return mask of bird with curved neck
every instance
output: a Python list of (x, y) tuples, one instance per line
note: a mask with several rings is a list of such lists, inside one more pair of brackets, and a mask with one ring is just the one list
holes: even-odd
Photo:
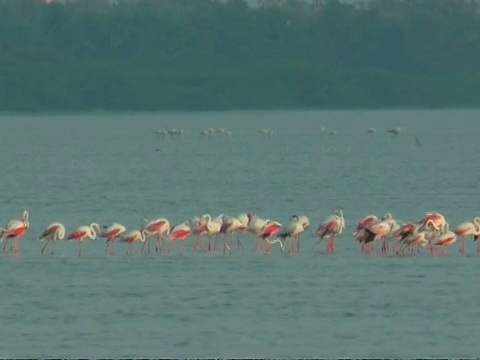
[(0, 229), (1, 238), (2, 240), (6, 239), (5, 243), (3, 247), (3, 251), (5, 252), (7, 241), (10, 240), (14, 242), (14, 249), (13, 249), (15, 256), (18, 256), (20, 251), (19, 248), (20, 241), (27, 232), (29, 228), (29, 214), (27, 210), (25, 210), (22, 215), (22, 220), (12, 220), (6, 225), (4, 229)]
[[(465, 255), (465, 242), (466, 238), (472, 236), (474, 241), (477, 241), (480, 235), (480, 217), (475, 217), (472, 222), (466, 222), (462, 223), (455, 228), (453, 232), (458, 236), (459, 236), (461, 241), (461, 245), (459, 250), (460, 254)], [(480, 254), (480, 242), (477, 242), (477, 254)]]
[[(310, 226), (310, 222), (309, 218), (305, 215), (297, 215), (295, 214), (291, 216), (290, 220), (299, 222), (302, 226), (305, 232)], [(300, 252), (300, 239), (303, 232), (301, 233), (300, 233), (296, 239), (296, 245), (297, 247), (296, 252)]]
[(147, 230), (146, 235), (146, 239), (142, 246), (141, 251), (143, 254), (146, 244), (148, 253), (150, 253), (150, 238), (156, 235), (157, 236), (156, 247), (155, 249), (157, 253), (162, 253), (163, 245), (164, 241), (168, 240), (168, 236), (170, 231), (170, 222), (165, 218), (159, 218), (151, 221), (149, 221), (146, 219), (142, 219), (141, 225), (141, 229)]
[(52, 223), (47, 227), (39, 237), (38, 240), (41, 241), (46, 240), (46, 242), (41, 251), (41, 254), (43, 254), (47, 246), (50, 242), (52, 243), (51, 250), (51, 255), (55, 255), (54, 246), (55, 241), (62, 240), (64, 239), (65, 235), (65, 228), (63, 224), (59, 223)]
[(332, 255), (335, 253), (335, 245), (334, 241), (338, 235), (342, 234), (345, 229), (345, 221), (343, 215), (343, 211), (339, 209), (336, 209), (333, 214), (327, 217), (324, 222), (319, 225), (316, 232), (318, 239), (311, 248), (314, 249), (324, 237), (328, 236), (329, 240), (327, 246), (327, 254)]
[(133, 254), (133, 245), (134, 243), (139, 241), (143, 244), (146, 240), (147, 231), (146, 229), (142, 229), (140, 230), (134, 230), (125, 235), (120, 241), (128, 244), (127, 255), (129, 255)]
[(68, 236), (67, 240), (74, 240), (78, 241), (79, 247), (78, 253), (80, 258), (83, 256), (83, 251), (82, 244), (84, 240), (88, 238), (92, 240), (95, 240), (97, 236), (101, 232), (100, 227), (97, 223), (93, 223), (89, 225), (84, 225), (79, 227), (72, 233)]
[(123, 225), (116, 223), (114, 223), (109, 226), (108, 227), (104, 226), (105, 231), (98, 236), (105, 238), (106, 238), (107, 245), (105, 251), (105, 253), (113, 255), (114, 253), (114, 248), (113, 243), (114, 239), (118, 237), (126, 231), (126, 229)]

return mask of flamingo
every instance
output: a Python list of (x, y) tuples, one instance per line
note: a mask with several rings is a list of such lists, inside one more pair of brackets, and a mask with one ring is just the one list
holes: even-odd
[[(223, 222), (223, 216), (220, 216), (212, 220), (210, 215), (207, 216), (206, 225), (206, 233), (208, 237), (208, 251), (212, 251), (212, 247), (211, 240), (212, 236), (215, 236), (217, 240), (221, 230)], [(216, 245), (217, 241), (216, 240), (215, 242), (215, 251), (216, 249)]]
[[(459, 225), (454, 229), (454, 233), (461, 238), (461, 246), (459, 251), (463, 256), (465, 253), (465, 238), (470, 237), (468, 236), (473, 236), (475, 242), (480, 234), (480, 217), (475, 217), (473, 222), (464, 222)], [(477, 242), (477, 254), (480, 254), (480, 242)]]
[(272, 242), (271, 237), (277, 234), (281, 228), (282, 226), (280, 222), (274, 221), (269, 220), (265, 225), (260, 234), (259, 233), (259, 237), (265, 240), (266, 240), (265, 256), (270, 254), (270, 245)]
[(210, 216), (209, 214), (205, 214), (198, 218), (198, 217), (190, 220), (189, 224), (190, 224), (192, 230), (192, 234), (196, 235), (197, 237), (194, 242), (194, 251), (198, 251), (198, 244), (201, 240), (202, 246), (202, 250), (206, 252), (206, 246), (204, 236), (207, 232), (206, 227), (207, 217), (211, 217)]
[(41, 241), (46, 240), (46, 242), (41, 251), (42, 255), (43, 254), (47, 246), (50, 242), (52, 242), (51, 251), (51, 255), (55, 255), (54, 246), (55, 241), (59, 240), (63, 240), (65, 236), (65, 228), (63, 224), (59, 223), (52, 223), (45, 229), (39, 237), (38, 240)]
[[(301, 234), (305, 231), (303, 224), (299, 221), (297, 217), (291, 217), (291, 221), (287, 228), (283, 231), (279, 233), (278, 238), (282, 240), (289, 238), (290, 240), (289, 253), (293, 255), (297, 252), (297, 247), (296, 243)], [(283, 242), (281, 247), (283, 248)]]
[(424, 230), (428, 221), (431, 220), (435, 229), (441, 234), (445, 233), (446, 232), (449, 225), (446, 221), (444, 216), (442, 214), (435, 212), (429, 212), (431, 213), (426, 213), (425, 215), (419, 222), (420, 227), (419, 230), (420, 231)]
[(447, 254), (446, 248), (450, 245), (456, 242), (457, 237), (455, 233), (449, 230), (447, 225), (444, 233), (437, 238), (437, 239), (434, 244), (434, 245), (439, 246), (441, 246), (440, 254), (444, 255), (448, 255)]
[(105, 231), (99, 236), (105, 238), (106, 238), (107, 244), (105, 251), (105, 253), (108, 253), (112, 255), (114, 254), (114, 250), (113, 243), (114, 239), (118, 237), (126, 231), (126, 228), (122, 225), (117, 223), (113, 223), (108, 227), (106, 227)]
[(134, 230), (130, 232), (121, 239), (122, 243), (123, 242), (129, 243), (128, 244), (127, 254), (132, 254), (133, 252), (133, 243), (139, 241), (143, 243), (146, 241), (146, 237), (147, 231), (146, 229), (143, 229), (139, 230)]
[[(415, 245), (417, 246), (416, 250), (418, 254), (419, 249), (418, 246), (425, 246), (426, 241), (428, 244), (428, 239), (432, 237), (437, 229), (433, 221), (428, 219), (424, 230), (419, 231), (419, 227), (416, 223), (412, 222), (408, 222), (400, 226), (397, 230), (393, 231), (392, 237), (396, 240), (397, 248), (396, 253), (399, 254), (401, 250), (405, 250), (406, 246)], [(400, 244), (403, 243), (408, 244), (401, 249), (400, 248)]]
[(191, 235), (192, 231), (188, 221), (179, 224), (173, 227), (168, 236), (168, 240), (172, 242), (168, 249), (168, 256), (169, 254), (170, 256), (173, 245), (173, 241), (177, 241), (175, 240), (181, 241), (180, 253), (180, 257), (183, 257), (184, 245), (186, 239)]
[(240, 235), (246, 232), (247, 232), (249, 224), (253, 217), (253, 213), (242, 213), (237, 216), (237, 219), (240, 221), (244, 228), (238, 231), (237, 234), (237, 247), (240, 248), (240, 246), (243, 250), (243, 244), (241, 241)]
[[(310, 221), (308, 217), (304, 215), (299, 215), (293, 214), (290, 219), (291, 221), (294, 220), (300, 222), (302, 225), (304, 230), (307, 230), (310, 226)], [(301, 232), (296, 240), (297, 246), (297, 252), (300, 252), (300, 240)]]
[[(10, 239), (14, 239), (14, 253), (17, 257), (19, 254), (19, 245), (20, 241), (29, 229), (29, 214), (27, 210), (25, 210), (22, 215), (22, 220), (12, 220), (6, 225), (5, 229), (1, 229), (0, 234), (1, 234), (0, 238), (9, 240)], [(3, 247), (4, 252), (6, 247), (7, 242), (6, 241)]]
[(224, 234), (224, 247), (223, 251), (224, 257), (228, 248), (230, 257), (232, 255), (232, 251), (229, 243), (234, 233), (246, 229), (246, 228), (238, 218), (234, 217), (224, 216), (222, 226), (220, 232)]
[(97, 234), (100, 234), (100, 227), (97, 223), (93, 223), (91, 224), (78, 227), (74, 232), (69, 235), (67, 239), (70, 240), (74, 240), (78, 241), (79, 245), (79, 257), (82, 257), (83, 253), (82, 244), (84, 240), (88, 238), (92, 240), (94, 240), (97, 236)]
[(358, 242), (362, 243), (362, 253), (366, 254), (367, 251), (365, 242), (363, 241), (366, 234), (364, 230), (367, 227), (378, 221), (378, 220), (377, 216), (373, 215), (368, 215), (362, 219), (357, 226), (356, 230), (353, 232), (353, 236)]
[(143, 244), (141, 250), (142, 254), (144, 251), (145, 245), (147, 245), (148, 253), (150, 253), (150, 237), (157, 235), (156, 250), (157, 254), (162, 252), (162, 242), (167, 239), (168, 235), (170, 231), (170, 225), (169, 221), (165, 218), (158, 218), (158, 219), (150, 221), (146, 219), (142, 219), (142, 223), (141, 228), (147, 230), (146, 235), (146, 240)]
[(427, 240), (427, 231), (419, 231), (421, 232), (416, 231), (416, 232), (410, 234), (405, 238), (404, 243), (405, 244), (401, 251), (404, 252), (407, 247), (410, 247), (416, 245), (417, 247), (417, 253), (418, 251), (418, 246), (420, 246), (425, 247), (429, 242), (429, 240)]
[(335, 246), (334, 243), (336, 236), (341, 235), (345, 228), (345, 223), (342, 210), (336, 210), (333, 215), (327, 217), (323, 223), (318, 226), (316, 233), (319, 238), (313, 246), (313, 250), (323, 238), (328, 235), (329, 236), (329, 240), (327, 248), (327, 254), (334, 254), (335, 250)]
[[(366, 235), (363, 240), (364, 243), (367, 244), (375, 240), (383, 239), (385, 245), (386, 239), (393, 231), (395, 225), (395, 221), (393, 219), (386, 217), (382, 217), (386, 220), (380, 220), (365, 228), (364, 229)], [(386, 252), (387, 250), (385, 246), (382, 246), (382, 252)]]
[(251, 232), (256, 235), (255, 244), (255, 251), (259, 251), (261, 246), (261, 237), (259, 237), (259, 235), (262, 231), (266, 224), (268, 220), (269, 219), (265, 220), (261, 218), (256, 215), (251, 215), (251, 218), (249, 223), (247, 229)]

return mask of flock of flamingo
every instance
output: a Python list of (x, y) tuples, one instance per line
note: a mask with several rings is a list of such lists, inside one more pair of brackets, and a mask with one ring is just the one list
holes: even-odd
[[(151, 252), (150, 243), (151, 239), (156, 239), (155, 252), (162, 253), (164, 243), (169, 244), (167, 251), (169, 256), (175, 242), (181, 242), (179, 255), (183, 257), (185, 242), (191, 236), (195, 237), (193, 250), (197, 252), (216, 252), (220, 241), (223, 245), (223, 256), (232, 255), (232, 242), (235, 236), (238, 249), (244, 249), (240, 234), (251, 233), (255, 235), (255, 250), (270, 254), (272, 244), (278, 244), (282, 254), (286, 252), (292, 256), (300, 251), (300, 237), (310, 226), (310, 219), (304, 215), (292, 215), (288, 225), (284, 226), (278, 221), (263, 219), (252, 213), (242, 213), (237, 216), (219, 215), (213, 218), (209, 213), (171, 226), (167, 218), (160, 218), (150, 221), (143, 219), (140, 228), (127, 233), (126, 228), (117, 222), (105, 227), (95, 223), (78, 227), (66, 237), (78, 242), (78, 255), (82, 258), (82, 244), (87, 239), (105, 238), (107, 245), (104, 253), (114, 255), (114, 243), (115, 239), (128, 244), (127, 254), (133, 254), (133, 243), (142, 243), (141, 252)], [(458, 236), (461, 240), (460, 253), (465, 255), (465, 240), (471, 236), (475, 242), (480, 236), (480, 217), (475, 217), (472, 222), (464, 222), (451, 231), (447, 222), (442, 214), (435, 212), (426, 213), (418, 222), (404, 222), (394, 219), (391, 213), (387, 212), (380, 218), (374, 215), (368, 215), (359, 222), (353, 234), (354, 239), (359, 244), (364, 255), (369, 257), (375, 249), (377, 254), (387, 255), (393, 248), (393, 255), (411, 255), (418, 254), (422, 248), (427, 248), (432, 256), (447, 255), (447, 248), (456, 242)], [(317, 239), (312, 247), (313, 251), (323, 240), (327, 240), (326, 252), (330, 255), (335, 254), (335, 239), (345, 231), (345, 220), (342, 210), (337, 209), (320, 224), (316, 231)], [(0, 229), (0, 241), (4, 242), (3, 251), (7, 251), (7, 245), (10, 240), (10, 251), (19, 256), (20, 242), (30, 228), (28, 211), (24, 211), (21, 220), (11, 220), (4, 228)], [(55, 254), (55, 242), (65, 239), (66, 230), (63, 224), (56, 222), (49, 225), (37, 239), (46, 243), (41, 250), (42, 255), (51, 243), (51, 255)], [(477, 241), (477, 254), (480, 254), (480, 241)]]

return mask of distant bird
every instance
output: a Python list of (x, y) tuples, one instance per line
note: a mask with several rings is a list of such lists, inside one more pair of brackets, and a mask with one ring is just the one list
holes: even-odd
[(446, 252), (447, 247), (456, 242), (457, 237), (455, 233), (449, 230), (447, 225), (447, 228), (445, 232), (435, 241), (434, 245), (439, 246), (441, 247), (440, 254), (445, 255), (447, 255), (447, 250)]
[(106, 253), (113, 255), (114, 254), (114, 250), (113, 243), (114, 239), (118, 237), (126, 231), (126, 228), (122, 225), (117, 223), (113, 223), (108, 227), (104, 227), (105, 231), (98, 236), (105, 238), (106, 238), (107, 245), (105, 250), (105, 254)]
[(158, 130), (154, 131), (154, 134), (156, 134), (158, 139), (162, 139), (162, 140), (164, 139), (166, 134), (167, 134), (167, 132), (163, 130)]
[[(20, 241), (29, 229), (29, 214), (27, 210), (25, 210), (22, 215), (22, 220), (12, 220), (6, 225), (5, 229), (1, 229), (0, 232), (1, 236), (0, 237), (2, 239), (12, 240), (13, 238), (14, 244), (14, 253), (17, 257), (19, 254), (19, 245)], [(7, 244), (7, 243), (6, 241), (3, 247), (4, 252)]]
[(185, 240), (190, 236), (192, 232), (191, 228), (188, 223), (188, 221), (179, 224), (173, 227), (169, 235), (168, 234), (168, 239), (171, 243), (167, 251), (167, 254), (170, 255), (174, 243), (172, 242), (176, 241), (180, 241), (181, 242), (180, 251), (180, 257), (183, 257), (184, 248)]
[(343, 215), (343, 211), (338, 209), (334, 211), (333, 215), (327, 217), (323, 223), (318, 226), (316, 233), (319, 238), (313, 246), (313, 250), (319, 242), (326, 236), (329, 236), (329, 241), (327, 247), (327, 254), (334, 254), (335, 250), (335, 245), (334, 243), (336, 236), (342, 234), (345, 229), (345, 221)]
[(267, 221), (264, 227), (259, 235), (259, 237), (267, 241), (266, 242), (265, 254), (268, 255), (270, 254), (270, 245), (272, 242), (271, 237), (272, 237), (278, 233), (282, 226), (280, 222), (270, 220), (268, 221)]
[(388, 132), (395, 135), (399, 135), (401, 132), (401, 128), (399, 127), (395, 127), (397, 128), (391, 128), (386, 131)]
[[(466, 222), (462, 223), (455, 228), (454, 231), (455, 234), (461, 238), (461, 244), (459, 252), (463, 255), (465, 254), (465, 238), (472, 236), (475, 242), (479, 238), (480, 234), (480, 217), (475, 217), (473, 222)], [(477, 243), (477, 254), (480, 254), (480, 240)]]
[(46, 240), (46, 242), (41, 251), (42, 255), (50, 242), (52, 243), (51, 250), (51, 255), (55, 255), (54, 246), (55, 241), (62, 240), (64, 239), (65, 235), (65, 228), (63, 224), (59, 223), (52, 223), (47, 227), (39, 237), (38, 240), (41, 241)]
[(337, 133), (337, 131), (335, 130), (331, 130), (330, 132), (329, 130), (329, 135), (336, 135)]
[(83, 252), (82, 245), (83, 241), (88, 238), (92, 240), (95, 240), (97, 236), (101, 232), (100, 227), (97, 223), (91, 223), (93, 224), (78, 227), (74, 232), (69, 235), (67, 239), (70, 240), (74, 240), (78, 241), (79, 245), (79, 257), (83, 257)]
[(170, 231), (170, 224), (167, 218), (160, 218), (150, 221), (146, 219), (142, 219), (141, 225), (141, 229), (146, 229), (146, 241), (142, 245), (141, 251), (143, 254), (146, 244), (148, 253), (150, 253), (150, 238), (156, 235), (157, 236), (156, 249), (157, 254), (162, 252), (162, 245), (164, 240), (167, 240), (168, 235)]
[(374, 134), (376, 132), (375, 128), (369, 128), (367, 131), (368, 134)]
[(289, 253), (293, 255), (293, 254), (297, 253), (298, 245), (297, 245), (299, 237), (305, 230), (304, 225), (299, 219), (299, 217), (295, 215), (291, 217), (291, 221), (287, 228), (279, 233), (278, 238), (283, 241), (288, 238), (290, 239)]
[(119, 241), (128, 243), (127, 255), (128, 254), (132, 254), (133, 252), (133, 244), (138, 241), (142, 242), (143, 243), (145, 242), (147, 230), (143, 229), (141, 230), (136, 230), (132, 231), (123, 237), (124, 238)]

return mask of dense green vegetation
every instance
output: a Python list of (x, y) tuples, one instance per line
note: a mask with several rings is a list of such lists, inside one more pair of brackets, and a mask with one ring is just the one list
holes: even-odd
[(252, 7), (242, 0), (127, 0), (114, 2), (106, 0), (53, 2), (48, 5), (39, 0), (0, 0), (0, 111), (77, 111), (98, 109), (115, 110), (183, 110), (210, 109), (436, 107), (471, 107), (480, 105), (480, 5), (478, 0), (376, 0), (346, 3), (337, 1), (264, 0), (261, 6)]

